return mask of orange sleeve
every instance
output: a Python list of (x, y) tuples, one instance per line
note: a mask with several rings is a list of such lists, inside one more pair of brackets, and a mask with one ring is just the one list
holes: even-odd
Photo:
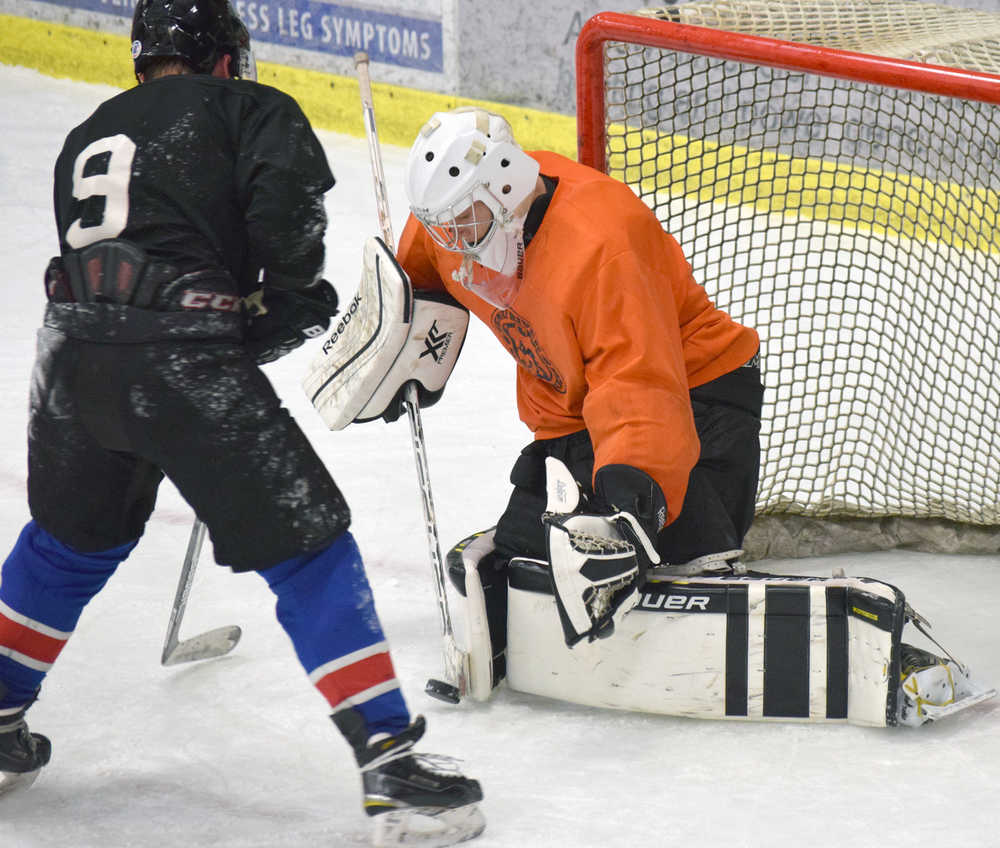
[(446, 290), (435, 263), (434, 246), (422, 225), (411, 214), (408, 218), (401, 237), (397, 254), (397, 259), (410, 278), (413, 287), (419, 289)]
[(701, 451), (690, 404), (688, 382), (673, 290), (691, 273), (685, 262), (668, 270), (676, 279), (665, 278), (663, 269), (644, 264), (638, 257), (641, 251), (631, 250), (613, 257), (597, 270), (573, 318), (583, 358), (588, 391), (583, 403), (583, 417), (595, 448), (595, 472), (605, 465), (621, 463), (636, 467), (650, 475), (660, 486), (667, 504), (667, 524), (675, 519), (682, 507), (690, 473)]

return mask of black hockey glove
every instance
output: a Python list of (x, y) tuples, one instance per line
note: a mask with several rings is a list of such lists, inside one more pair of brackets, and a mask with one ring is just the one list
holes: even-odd
[[(655, 547), (658, 533), (665, 523), (667, 514), (666, 503), (660, 487), (648, 474), (630, 465), (618, 464), (604, 466), (596, 471), (594, 485), (594, 504), (609, 513), (619, 512), (628, 514), (636, 520), (639, 529), (633, 531), (629, 523), (619, 525), (625, 538), (635, 546), (639, 557), (639, 585), (645, 582), (645, 573), (652, 564), (650, 557), (645, 555), (647, 543)], [(645, 539), (638, 538), (638, 533), (642, 533)]]
[(299, 347), (308, 339), (322, 335), (328, 328), (332, 317), (337, 314), (338, 297), (332, 285), (324, 279), (307, 288), (292, 290), (266, 286), (246, 299), (248, 314), (248, 323), (245, 338), (245, 347), (258, 364), (270, 363)]

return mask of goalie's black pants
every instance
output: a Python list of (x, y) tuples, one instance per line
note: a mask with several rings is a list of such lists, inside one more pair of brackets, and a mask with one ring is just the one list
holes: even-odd
[(28, 446), (28, 492), (31, 517), (57, 540), (79, 552), (105, 551), (139, 539), (154, 506), (158, 487), (165, 473), (208, 528), (218, 562), (239, 571), (263, 569), (300, 555), (324, 549), (349, 527), (349, 510), (335, 482), (262, 373), (242, 347), (240, 316), (233, 314), (190, 317), (101, 304), (50, 306), (40, 332), (31, 392)]
[[(663, 562), (679, 564), (707, 554), (739, 549), (753, 520), (760, 461), (759, 432), (763, 390), (758, 366), (749, 364), (690, 391), (696, 429), (701, 443), (700, 457), (690, 474), (686, 497), (678, 518), (660, 532), (656, 544)], [(547, 556), (544, 531), (540, 519), (546, 503), (544, 458), (550, 455), (563, 461), (587, 494), (592, 494), (594, 453), (589, 434), (586, 430), (555, 439), (537, 440), (523, 449), (510, 475), (515, 488), (506, 509), (498, 522), (495, 536), (496, 560), (500, 562), (517, 555), (543, 559)]]

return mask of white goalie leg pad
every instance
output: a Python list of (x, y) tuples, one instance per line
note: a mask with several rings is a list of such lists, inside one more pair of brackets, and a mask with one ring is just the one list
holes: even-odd
[(330, 430), (340, 430), (353, 421), (370, 400), (405, 345), (413, 316), (413, 295), (409, 279), (380, 238), (372, 237), (365, 244), (362, 276), (357, 293), (336, 323), (331, 334), (311, 363), (302, 381), (304, 391)]
[(552, 620), (556, 601), (529, 572), (518, 574), (513, 568), (509, 574), (507, 676), (509, 688), (583, 704), (663, 714), (715, 719), (829, 721), (885, 726), (895, 717), (896, 685), (889, 685), (904, 601), (890, 585), (853, 579), (789, 578), (761, 575), (704, 577), (649, 581), (642, 589), (638, 606), (620, 623), (615, 638), (580, 644), (567, 651), (558, 623)]
[[(454, 545), (445, 558), (454, 584), (460, 589), (459, 605), (461, 626), (456, 636), (460, 646), (468, 660), (467, 685), (466, 695), (479, 702), (486, 702), (492, 694), (495, 685), (503, 677), (505, 641), (495, 644), (492, 635), (495, 630), (505, 640), (506, 626), (506, 586), (501, 573), (491, 568), (488, 579), (494, 580), (493, 585), (485, 588), (480, 564), (494, 549), (495, 527), (468, 537)], [(486, 593), (492, 598), (492, 610)], [(491, 617), (496, 618), (491, 629)]]
[(494, 549), (493, 541), (495, 530), (491, 529), (479, 536), (464, 548), (461, 555), (465, 569), (465, 629), (469, 659), (468, 695), (477, 701), (483, 702), (488, 700), (493, 690), (493, 647), (490, 634), (485, 595), (478, 566), (480, 560)]
[(507, 682), (511, 689), (582, 704), (678, 716), (757, 721), (845, 722), (865, 726), (916, 724), (939, 718), (995, 695), (995, 690), (978, 686), (954, 663), (934, 657), (904, 675), (902, 631), (907, 622), (917, 621), (900, 591), (889, 584), (866, 578), (793, 577), (758, 574), (653, 579), (641, 589), (639, 605), (620, 622), (615, 638), (579, 644), (571, 650), (566, 649), (545, 567), (512, 566), (509, 572), (508, 603)]
[[(364, 407), (355, 417), (358, 422), (369, 421), (383, 416), (386, 411), (400, 403), (405, 385), (410, 382), (417, 382), (420, 408), (429, 407), (438, 400), (455, 366), (467, 333), (469, 322), (469, 311), (445, 293), (414, 291), (413, 315), (404, 345)], [(390, 421), (398, 417), (398, 409), (390, 414)]]

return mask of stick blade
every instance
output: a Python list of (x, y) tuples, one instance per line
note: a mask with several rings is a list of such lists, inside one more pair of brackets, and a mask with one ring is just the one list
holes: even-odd
[(459, 647), (453, 635), (449, 634), (444, 640), (444, 651), (445, 679), (461, 697), (469, 693), (469, 686), (471, 666), (471, 659), (469, 653)]
[(439, 700), (452, 704), (458, 704), (461, 700), (461, 694), (459, 688), (444, 681), (432, 678), (428, 680), (425, 689), (426, 694)]
[(226, 655), (235, 648), (241, 638), (242, 632), (240, 627), (235, 625), (215, 629), (179, 642), (175, 645), (164, 650), (161, 660), (162, 666), (168, 666), (220, 657)]

